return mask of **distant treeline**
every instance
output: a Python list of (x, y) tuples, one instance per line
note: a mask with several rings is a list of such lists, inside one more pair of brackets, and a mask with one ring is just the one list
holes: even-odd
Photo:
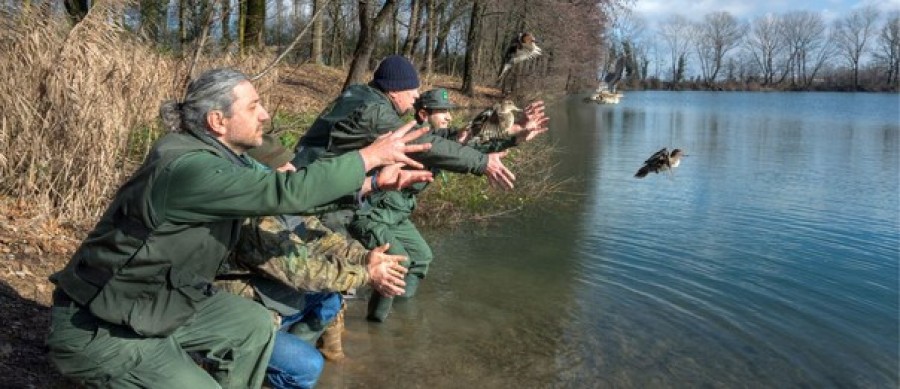
[[(464, 81), (462, 90), (471, 95), (476, 85), (494, 86), (506, 47), (514, 36), (523, 31), (534, 33), (545, 55), (515, 68), (503, 89), (523, 94), (547, 90), (562, 90), (568, 86), (580, 84), (582, 88), (593, 84), (605, 54), (600, 36), (612, 13), (631, 4), (630, 0), (561, 1), (549, 0), (387, 0), (377, 1), (331, 0), (134, 0), (121, 2), (122, 24), (157, 47), (160, 52), (190, 55), (206, 28), (209, 37), (205, 44), (205, 55), (244, 55), (259, 50), (281, 52), (307, 26), (312, 27), (286, 59), (287, 63), (310, 62), (348, 69), (347, 83), (364, 81), (364, 74), (386, 55), (401, 54), (413, 59), (425, 78), (436, 72), (462, 77)], [(78, 23), (97, 1), (79, 0), (0, 0), (0, 7), (16, 13), (26, 8), (46, 7), (46, 12), (68, 15), (72, 23)]]
[(627, 14), (617, 18), (604, 44), (610, 48), (604, 69), (620, 57), (626, 58), (626, 78), (621, 87), (625, 89), (712, 90), (818, 90), (841, 91), (898, 91), (900, 75), (900, 11), (883, 12), (871, 5), (856, 9), (828, 23), (819, 12), (795, 11), (779, 14), (767, 14), (745, 22), (726, 12), (712, 12), (696, 22), (679, 15), (672, 15), (655, 29), (648, 29), (644, 20)]

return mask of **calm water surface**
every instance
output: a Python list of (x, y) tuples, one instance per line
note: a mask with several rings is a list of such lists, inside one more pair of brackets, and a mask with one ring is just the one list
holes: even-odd
[[(562, 151), (557, 175), (573, 178), (571, 202), (556, 204), (491, 225), (427, 233), (437, 259), (416, 300), (398, 305), (387, 323), (372, 326), (363, 320), (364, 302), (351, 302), (344, 347), (351, 359), (340, 365), (328, 364), (319, 387), (426, 387), (430, 388), (655, 387), (898, 387), (898, 281), (900, 248), (900, 96), (887, 94), (632, 92), (618, 105), (594, 105), (574, 96), (552, 108), (552, 139)], [(689, 155), (672, 177), (654, 174), (642, 180), (631, 178), (644, 159), (663, 146), (683, 148)]]

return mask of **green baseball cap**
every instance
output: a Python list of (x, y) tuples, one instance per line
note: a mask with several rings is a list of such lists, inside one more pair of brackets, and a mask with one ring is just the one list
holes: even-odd
[(457, 107), (454, 104), (450, 102), (448, 90), (442, 88), (438, 88), (423, 92), (414, 104), (415, 109), (453, 109)]

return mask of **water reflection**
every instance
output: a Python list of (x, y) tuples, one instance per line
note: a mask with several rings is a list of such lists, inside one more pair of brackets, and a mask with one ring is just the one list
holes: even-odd
[[(898, 387), (898, 245), (900, 241), (900, 129), (898, 96), (866, 94), (813, 94), (629, 93), (619, 106), (584, 104), (578, 96), (552, 109), (552, 138), (565, 150), (556, 174), (574, 178), (571, 191), (583, 194), (578, 200), (492, 225), (426, 233), (437, 257), (432, 273), (415, 301), (399, 306), (389, 322), (376, 326), (363, 322), (363, 304), (351, 304), (346, 347), (351, 360), (340, 366), (328, 365), (322, 387), (758, 387)], [(640, 181), (631, 176), (650, 154), (664, 146), (684, 148), (689, 155), (673, 175), (652, 175)]]

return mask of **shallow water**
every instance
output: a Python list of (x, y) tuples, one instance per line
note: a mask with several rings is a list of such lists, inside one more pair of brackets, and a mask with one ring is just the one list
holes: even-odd
[[(426, 232), (437, 258), (417, 299), (398, 305), (386, 324), (374, 325), (364, 322), (364, 302), (351, 302), (344, 345), (350, 360), (327, 366), (319, 387), (481, 387), (500, 388), (545, 387), (898, 387), (898, 282), (900, 242), (900, 96), (887, 94), (628, 92), (620, 105), (595, 105), (575, 96), (551, 108), (552, 138), (562, 150), (558, 176), (575, 178), (570, 190), (581, 195), (488, 226)], [(653, 175), (641, 180), (631, 177), (645, 158), (663, 146), (684, 148), (688, 155), (673, 175)]]

